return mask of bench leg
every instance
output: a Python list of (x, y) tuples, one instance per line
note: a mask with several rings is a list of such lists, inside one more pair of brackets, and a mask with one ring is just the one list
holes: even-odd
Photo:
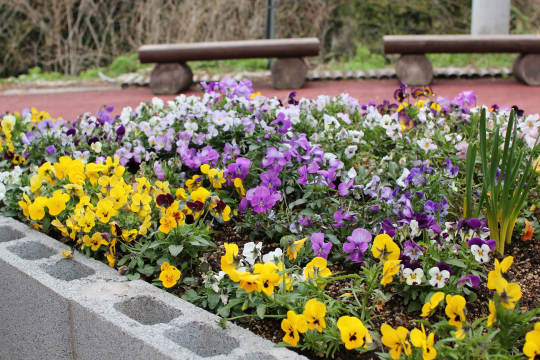
[(406, 84), (412, 86), (425, 86), (430, 84), (433, 79), (433, 69), (430, 61), (424, 54), (414, 54), (410, 55), (401, 55), (395, 65), (397, 77)]
[(515, 60), (513, 64), (513, 73), (517, 80), (528, 85), (533, 86), (540, 86), (540, 54), (536, 54), (522, 54), (518, 56)]
[(168, 95), (177, 94), (185, 90), (189, 89), (193, 82), (193, 74), (189, 66), (185, 63), (164, 63), (162, 64), (158, 64), (151, 73), (150, 82), (150, 87), (153, 93), (157, 95)]
[(271, 70), (272, 82), (274, 89), (298, 89), (302, 88), (305, 82), (307, 73), (307, 66), (302, 58), (278, 58), (276, 62), (273, 65)]

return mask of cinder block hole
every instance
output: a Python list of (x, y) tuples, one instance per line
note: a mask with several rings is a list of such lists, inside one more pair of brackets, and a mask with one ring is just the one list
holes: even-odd
[(250, 353), (242, 356), (237, 359), (239, 360), (277, 360), (276, 357), (272, 356), (271, 355), (259, 352), (255, 353)]
[(168, 323), (172, 320), (184, 314), (181, 311), (170, 307), (164, 303), (147, 296), (142, 296), (140, 297), (136, 297), (114, 305), (115, 309), (121, 312), (136, 321), (144, 325), (153, 325), (161, 323)]
[(61, 280), (70, 281), (87, 277), (95, 274), (95, 270), (88, 267), (72, 260), (66, 259), (62, 259), (53, 264), (41, 264), (40, 268), (50, 275), (56, 278)]
[(24, 233), (9, 226), (0, 226), (0, 243), (15, 240), (17, 240), (25, 237)]
[(19, 243), (18, 244), (7, 247), (7, 250), (17, 255), (23, 259), (28, 260), (37, 260), (49, 257), (57, 253), (56, 251), (38, 242), (34, 241), (27, 242)]
[(181, 346), (193, 352), (202, 357), (208, 357), (220, 355), (229, 355), (234, 349), (240, 347), (237, 341), (226, 334), (224, 330), (218, 329), (206, 324), (198, 322), (191, 322), (178, 330), (164, 334), (167, 338)]

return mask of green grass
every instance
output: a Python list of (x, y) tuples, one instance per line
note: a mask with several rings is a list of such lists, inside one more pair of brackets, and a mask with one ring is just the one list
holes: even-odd
[(514, 60), (519, 54), (427, 54), (427, 56), (431, 61), (434, 68), (443, 67), (464, 67), (469, 65), (480, 68), (485, 67), (500, 67), (505, 66), (511, 68)]

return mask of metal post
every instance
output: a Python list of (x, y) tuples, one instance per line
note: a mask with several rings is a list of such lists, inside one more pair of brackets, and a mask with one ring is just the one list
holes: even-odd
[[(275, 31), (275, 10), (274, 8), (275, 4), (275, 0), (266, 0), (266, 16), (265, 31), (265, 35), (266, 39), (274, 39)], [(268, 69), (271, 69), (273, 60), (272, 59), (268, 59)]]

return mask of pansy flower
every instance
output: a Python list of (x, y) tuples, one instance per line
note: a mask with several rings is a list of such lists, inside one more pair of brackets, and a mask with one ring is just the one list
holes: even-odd
[(496, 246), (496, 240), (491, 240), (485, 241), (479, 238), (473, 238), (468, 242), (471, 252), (474, 256), (477, 262), (486, 263), (489, 261), (489, 251), (492, 251)]
[(343, 249), (346, 253), (351, 254), (349, 258), (353, 263), (358, 263), (362, 262), (363, 257), (364, 253), (368, 248), (368, 243), (372, 241), (372, 236), (370, 232), (362, 228), (358, 228), (353, 231), (351, 236), (347, 237), (348, 242), (343, 244)]
[(403, 246), (404, 246), (403, 254), (409, 256), (411, 260), (415, 261), (416, 260), (422, 255), (423, 255), (424, 249), (414, 241), (406, 241)]
[(423, 267), (417, 262), (415, 262), (404, 266), (403, 272), (403, 276), (404, 276), (408, 285), (419, 285), (422, 281), (422, 277), (424, 276)]
[(327, 259), (330, 251), (332, 247), (332, 242), (324, 243), (324, 234), (322, 233), (313, 233), (311, 236), (312, 247), (314, 252), (314, 256), (321, 257), (325, 259)]

